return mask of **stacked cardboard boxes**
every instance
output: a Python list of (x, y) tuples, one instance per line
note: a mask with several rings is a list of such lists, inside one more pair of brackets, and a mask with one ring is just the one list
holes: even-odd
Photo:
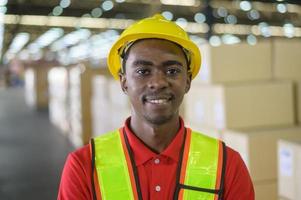
[[(279, 39), (273, 41), (273, 75), (274, 79), (289, 80), (294, 81), (294, 103), (296, 124), (301, 124), (301, 62), (300, 58), (301, 52), (301, 39)], [(301, 140), (294, 140), (290, 139), (289, 141), (280, 140), (278, 147), (278, 176), (279, 180), (278, 185), (278, 195), (282, 198), (292, 200), (296, 200), (301, 198), (301, 183), (300, 164), (300, 160), (298, 148)]]
[(91, 101), (92, 123), (92, 136), (95, 137), (95, 136), (103, 134), (109, 131), (111, 131), (110, 116), (108, 113), (111, 113), (109, 103), (110, 103), (109, 96), (108, 84), (109, 78), (104, 75), (97, 75), (93, 77), (92, 82), (92, 94)]
[(268, 80), (272, 78), (271, 69), (271, 41), (263, 41), (253, 46), (249, 45), (246, 43), (242, 43), (234, 45), (223, 45), (216, 47), (212, 47), (208, 44), (204, 44), (200, 46), (200, 50), (202, 54), (202, 65), (201, 72), (197, 78), (193, 81), (210, 84), (219, 83), (227, 83), (251, 81)]
[(93, 82), (93, 95), (92, 100), (93, 104), (92, 108), (93, 116), (93, 135), (95, 136), (103, 134), (109, 131), (115, 130), (123, 126), (125, 120), (130, 114), (130, 105), (127, 96), (123, 93), (121, 89), (120, 82), (112, 79), (111, 77), (99, 76), (95, 76)]
[[(280, 79), (281, 64), (277, 64), (274, 56), (283, 53), (275, 49), (275, 41), (261, 41), (254, 46), (252, 46), (242, 43), (234, 45), (224, 45), (217, 47), (210, 47), (207, 45), (200, 47), (203, 57), (203, 62), (201, 72), (192, 82), (192, 86), (190, 92), (186, 95), (184, 103), (185, 117), (187, 123), (197, 130), (201, 130), (205, 127), (210, 127), (206, 130), (217, 130), (221, 138), (224, 138), (227, 145), (235, 149), (239, 152), (246, 163), (254, 183), (256, 195), (256, 199), (277, 199), (277, 139), (287, 137), (293, 139), (301, 138), (301, 128), (295, 128), (296, 124), (296, 107), (297, 101), (296, 88), (293, 83), (294, 79), (289, 74)], [(293, 67), (293, 73), (296, 73), (296, 67)], [(278, 56), (277, 60), (282, 60)], [(294, 56), (289, 59), (295, 59)], [(295, 74), (294, 78), (298, 78)]]
[(227, 130), (223, 132), (223, 137), (226, 144), (230, 146), (234, 149), (239, 152), (244, 161), (248, 168), (252, 178), (255, 188), (256, 195), (256, 199), (260, 199), (261, 193), (261, 188), (266, 187), (275, 189), (268, 191), (273, 191), (269, 199), (276, 199), (277, 195), (277, 181), (278, 177), (277, 172), (277, 141), (282, 138), (288, 138), (286, 139), (296, 140), (301, 139), (301, 127), (294, 127), (292, 128), (279, 128), (243, 131), (233, 131)]
[(40, 110), (41, 109), (47, 109), (48, 107), (48, 98), (49, 100), (48, 85), (47, 76), (48, 72), (51, 68), (52, 67), (46, 64), (48, 63), (39, 63), (42, 65), (29, 67), (26, 68), (24, 73), (25, 89), (25, 100), (28, 106), (32, 107), (32, 108)]
[(189, 93), (186, 98), (186, 119), (193, 124), (198, 124), (201, 126), (215, 127), (221, 130), (230, 129), (238, 129), (259, 128), (277, 126), (285, 126), (294, 124), (293, 88), (292, 82), (258, 82), (254, 83), (246, 83), (229, 85), (205, 85), (194, 83), (193, 84)]
[(49, 113), (50, 121), (61, 130), (63, 134), (67, 135), (70, 128), (69, 119), (69, 108), (68, 110), (69, 101), (68, 88), (69, 90), (68, 77), (68, 72), (67, 68), (63, 67), (55, 67), (50, 70), (48, 74), (49, 96)]
[(88, 62), (84, 62), (70, 67), (69, 80), (69, 84), (70, 108), (69, 106), (70, 114), (70, 131), (69, 138), (72, 143), (77, 147), (89, 143), (93, 131), (92, 126), (91, 100), (93, 93), (92, 87), (92, 83), (93, 77), (102, 74), (106, 74), (108, 71), (101, 68), (92, 68)]

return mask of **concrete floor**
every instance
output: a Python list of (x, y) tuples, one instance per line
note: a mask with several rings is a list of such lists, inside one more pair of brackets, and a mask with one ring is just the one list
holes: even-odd
[(66, 138), (61, 134), (59, 130), (52, 126), (49, 121), (47, 112), (38, 112), (31, 109), (25, 105), (23, 89), (0, 89), (0, 200), (52, 200), (56, 199), (62, 169), (67, 155), (73, 148)]

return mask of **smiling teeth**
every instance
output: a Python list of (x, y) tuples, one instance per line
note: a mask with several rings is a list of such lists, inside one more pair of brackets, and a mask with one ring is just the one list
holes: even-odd
[(159, 104), (167, 103), (169, 101), (166, 99), (159, 99), (157, 100), (149, 100), (150, 103)]

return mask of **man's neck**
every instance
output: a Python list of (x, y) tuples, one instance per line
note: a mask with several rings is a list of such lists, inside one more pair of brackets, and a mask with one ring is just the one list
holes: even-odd
[(180, 128), (180, 121), (178, 116), (173, 118), (169, 121), (168, 122), (161, 125), (155, 125), (140, 119), (137, 117), (132, 117), (130, 121), (130, 127), (134, 134), (140, 139), (151, 149), (155, 152), (158, 153), (163, 152), (166, 148), (171, 142), (176, 135), (178, 131)]

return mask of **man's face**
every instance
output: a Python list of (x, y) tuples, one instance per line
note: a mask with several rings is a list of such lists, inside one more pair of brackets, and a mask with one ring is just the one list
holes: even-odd
[(187, 69), (187, 63), (182, 49), (177, 45), (169, 41), (156, 39), (146, 39), (134, 43), (130, 50), (128, 58), (126, 62), (126, 73), (120, 76), (121, 84), (123, 90), (129, 97), (132, 107), (132, 117), (138, 117), (138, 118), (157, 125), (164, 124), (173, 118), (178, 116), (178, 111), (184, 95), (190, 88), (191, 77)]

